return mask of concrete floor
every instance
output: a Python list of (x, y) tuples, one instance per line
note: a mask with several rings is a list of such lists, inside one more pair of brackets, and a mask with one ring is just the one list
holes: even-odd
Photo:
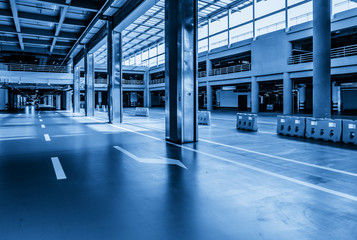
[(53, 112), (0, 114), (0, 239), (146, 239), (290, 239), (318, 239), (357, 239), (357, 148), (353, 146), (277, 136), (275, 132), (275, 117), (263, 116), (259, 118), (259, 132), (254, 133), (235, 130), (235, 114), (229, 111), (213, 112), (212, 126), (200, 126), (200, 142), (182, 146), (166, 143), (164, 139), (164, 109), (151, 109), (151, 118), (134, 117), (134, 109), (125, 109), (125, 124), (111, 125), (105, 123), (106, 114), (97, 112), (95, 117), (89, 118), (64, 112)]

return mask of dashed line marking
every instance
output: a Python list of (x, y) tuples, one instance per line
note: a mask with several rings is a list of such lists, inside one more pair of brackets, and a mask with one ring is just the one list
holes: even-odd
[(43, 124), (41, 124), (41, 128), (43, 128), (43, 129), (47, 127)]
[(51, 159), (53, 166), (56, 176), (57, 180), (62, 180), (67, 178), (65, 174), (61, 164), (58, 157), (51, 157)]
[(50, 134), (44, 134), (44, 137), (46, 141), (51, 141), (51, 139), (49, 135)]

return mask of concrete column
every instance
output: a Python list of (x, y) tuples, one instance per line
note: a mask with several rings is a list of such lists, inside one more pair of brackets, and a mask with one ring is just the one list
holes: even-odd
[(313, 13), (314, 17), (313, 24), (313, 117), (320, 118), (331, 118), (331, 62), (330, 56), (331, 48), (331, 21), (330, 17), (331, 7), (331, 0), (313, 0)]
[(289, 73), (285, 72), (283, 75), (283, 114), (286, 115), (292, 114), (292, 81), (290, 78), (290, 77)]
[(84, 61), (85, 69), (85, 115), (88, 116), (94, 116), (95, 95), (94, 84), (94, 80), (95, 76), (94, 71), (94, 54), (92, 53), (85, 53)]
[(255, 76), (252, 76), (251, 85), (251, 102), (252, 100), (251, 108), (251, 112), (254, 113), (258, 113), (259, 111), (259, 84)]
[(208, 111), (212, 111), (213, 109), (213, 104), (212, 89), (211, 85), (209, 81), (207, 81), (206, 89), (207, 95), (207, 109)]
[(73, 102), (74, 108), (73, 106), (74, 113), (80, 113), (80, 68), (79, 66), (75, 66), (74, 69), (74, 77), (73, 94)]
[(207, 76), (211, 76), (210, 75), (212, 71), (212, 62), (209, 58), (207, 53), (206, 58), (206, 72)]
[(113, 30), (113, 24), (110, 19), (107, 23), (107, 32), (108, 30), (107, 39), (107, 52), (108, 86), (108, 115), (110, 123), (123, 123), (123, 105), (122, 82), (122, 44), (121, 33)]
[(56, 96), (56, 110), (61, 110), (61, 95), (59, 94), (57, 95)]
[(72, 107), (72, 91), (67, 91), (65, 92), (66, 96), (66, 111), (70, 111)]
[(144, 82), (145, 86), (144, 95), (144, 107), (151, 107), (151, 101), (150, 101), (151, 99), (149, 87), (150, 83), (150, 76), (149, 71), (146, 71), (144, 75)]
[(198, 124), (197, 120), (198, 102), (198, 90), (197, 71), (198, 67), (197, 54), (197, 37), (198, 1), (194, 0), (171, 0), (165, 2), (165, 58), (166, 62), (165, 67), (165, 74), (166, 122), (166, 140), (182, 144), (185, 143), (198, 141)]
[(49, 106), (52, 107), (53, 107), (53, 95), (49, 95), (48, 98)]

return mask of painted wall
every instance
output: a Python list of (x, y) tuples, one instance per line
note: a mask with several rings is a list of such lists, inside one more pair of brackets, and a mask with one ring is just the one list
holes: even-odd
[(220, 91), (220, 94), (217, 95), (217, 97), (220, 103), (220, 107), (233, 107), (238, 108), (238, 95), (247, 95), (247, 107), (250, 108), (250, 101), (251, 103), (250, 95), (252, 94), (248, 93), (244, 93), (234, 92), (233, 90), (231, 91)]

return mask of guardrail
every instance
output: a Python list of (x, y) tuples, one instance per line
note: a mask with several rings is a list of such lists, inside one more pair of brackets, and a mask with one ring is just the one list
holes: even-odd
[(63, 66), (45, 65), (25, 64), (10, 64), (4, 63), (7, 69), (7, 71), (17, 71), (36, 72), (43, 72), (62, 73), (69, 73), (71, 72), (71, 68), (67, 66)]
[[(144, 85), (144, 80), (127, 80), (123, 79), (122, 83), (126, 85)], [(107, 84), (107, 79), (95, 79), (95, 84)]]
[(232, 66), (222, 68), (214, 69), (211, 72), (210, 70), (209, 76), (212, 76), (221, 75), (234, 73), (246, 71), (251, 71), (251, 65), (250, 63), (248, 64), (244, 64)]
[[(331, 59), (335, 58), (339, 58), (357, 55), (357, 43), (356, 45), (344, 46), (346, 47), (335, 48), (331, 50)], [(311, 62), (313, 61), (313, 53), (311, 52), (303, 54), (302, 54), (289, 57), (288, 62), (289, 65), (298, 64), (302, 63)]]
[(150, 80), (150, 85), (157, 84), (165, 83), (165, 78), (159, 78), (161, 79), (156, 79)]

